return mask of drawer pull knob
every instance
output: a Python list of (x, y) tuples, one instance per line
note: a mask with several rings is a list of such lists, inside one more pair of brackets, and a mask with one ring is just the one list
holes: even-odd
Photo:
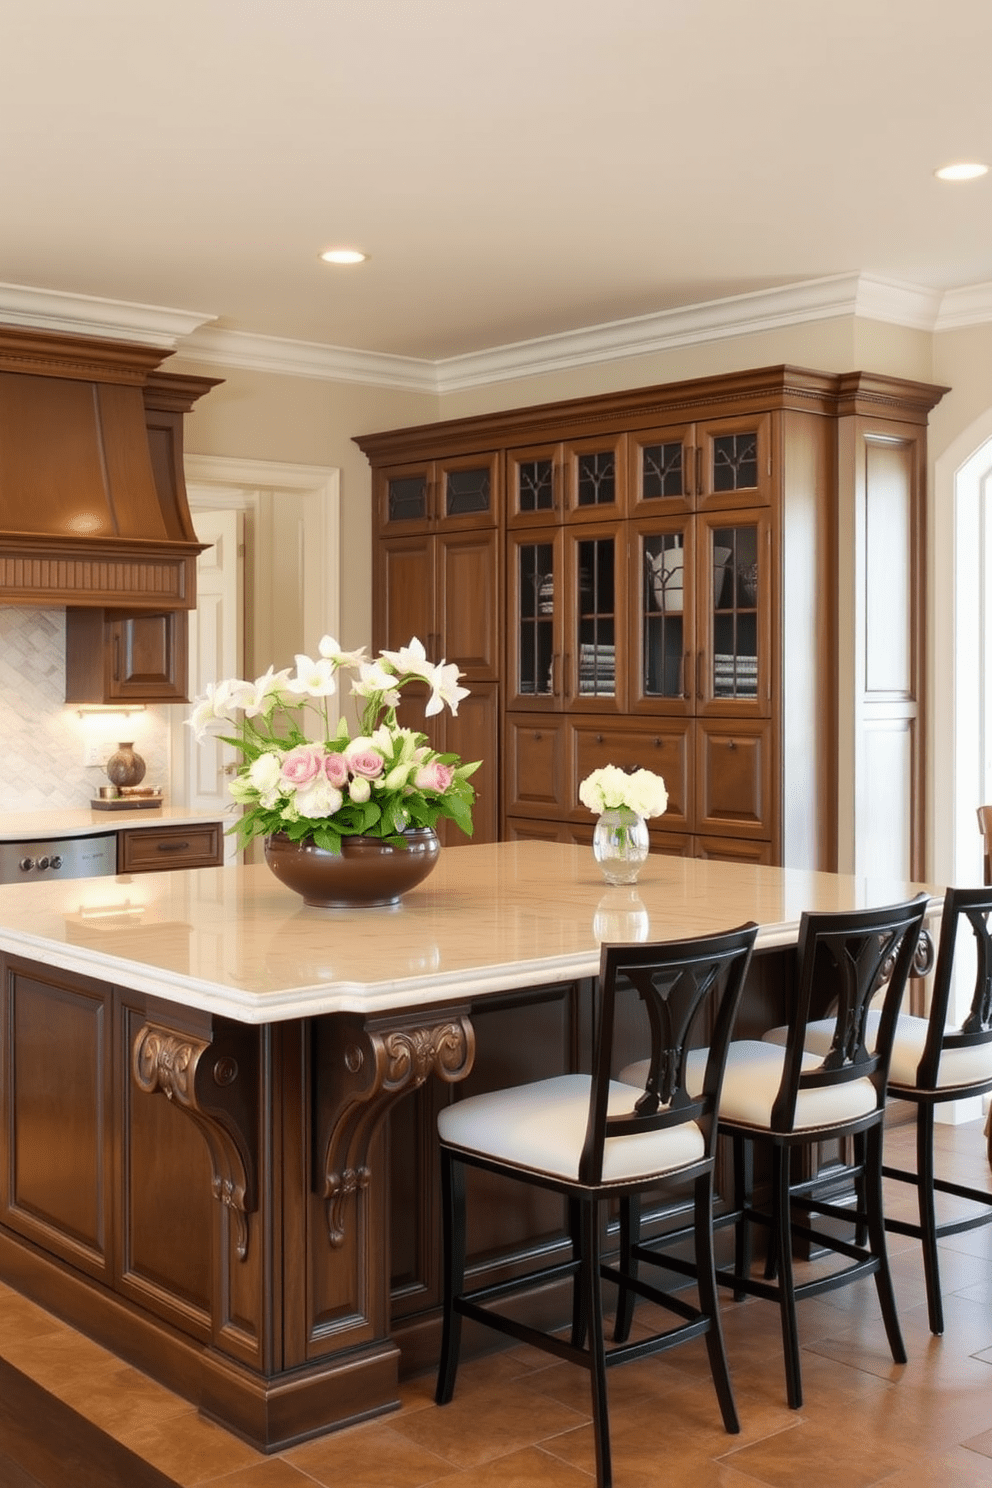
[(654, 747), (659, 749), (663, 747), (663, 742), (660, 737), (655, 737), (654, 741)]
[(533, 737), (534, 741), (539, 741), (542, 739), (542, 735), (540, 731), (534, 731)]
[(189, 849), (190, 845), (189, 841), (163, 841), (156, 844), (156, 851), (169, 852), (183, 851)]
[(596, 744), (603, 744), (603, 734), (597, 734), (595, 740)]
[(736, 741), (732, 739), (728, 741), (728, 748), (732, 751), (736, 750)]

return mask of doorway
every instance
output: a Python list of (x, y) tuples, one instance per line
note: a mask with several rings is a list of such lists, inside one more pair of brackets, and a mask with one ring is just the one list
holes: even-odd
[[(190, 698), (202, 694), (207, 683), (232, 675), (255, 677), (271, 663), (277, 668), (293, 664), (294, 656), (328, 632), (340, 633), (340, 535), (339, 472), (336, 468), (278, 464), (270, 462), (186, 455), (185, 468), (189, 505), (200, 540), (215, 543), (219, 534), (227, 533), (226, 578), (212, 574), (191, 623)], [(186, 711), (173, 710), (170, 795), (175, 804), (226, 811), (230, 806), (225, 769), (234, 751), (216, 748), (209, 763), (202, 757), (193, 762), (190, 730), (185, 727)], [(230, 588), (231, 564), (238, 566), (238, 587)], [(221, 607), (239, 606), (235, 625)], [(226, 659), (219, 676), (220, 646)], [(229, 642), (236, 632), (238, 640), (232, 653)]]

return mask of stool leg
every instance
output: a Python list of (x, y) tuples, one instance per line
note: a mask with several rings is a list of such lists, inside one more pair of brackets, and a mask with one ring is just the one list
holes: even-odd
[[(619, 1212), (619, 1247), (618, 1268), (621, 1274), (636, 1277), (638, 1273), (638, 1262), (633, 1253), (634, 1246), (639, 1243), (641, 1210), (640, 1195), (621, 1198)], [(620, 1343), (625, 1342), (630, 1334), (636, 1297), (632, 1289), (624, 1286), (621, 1281), (619, 1286), (614, 1334), (614, 1341)]]
[(882, 1127), (879, 1123), (865, 1133), (865, 1160), (864, 1178), (866, 1215), (870, 1249), (879, 1262), (879, 1267), (875, 1274), (875, 1283), (893, 1361), (900, 1364), (908, 1362), (901, 1332), (888, 1258), (884, 1217), (882, 1183)]
[(605, 1345), (601, 1287), (601, 1251), (599, 1206), (595, 1201), (581, 1202), (582, 1270), (589, 1338), (591, 1391), (597, 1473), (597, 1488), (611, 1488), (612, 1478), (606, 1378)]
[[(573, 1282), (571, 1341), (572, 1347), (581, 1348), (585, 1341), (587, 1325), (587, 1314), (585, 1290), (582, 1284), (582, 1271), (580, 1266), (576, 1271)], [(573, 1260), (580, 1260), (582, 1253), (582, 1241), (581, 1207), (575, 1199), (569, 1198), (568, 1203), (568, 1223), (572, 1248)]]
[(728, 1433), (739, 1434), (740, 1428), (727, 1361), (720, 1314), (715, 1274), (712, 1221), (713, 1217), (713, 1169), (696, 1181), (694, 1223), (696, 1280), (701, 1311), (710, 1319), (710, 1326), (705, 1336), (711, 1372), (725, 1427)]
[[(736, 1276), (745, 1278), (749, 1276), (752, 1262), (752, 1228), (748, 1213), (753, 1200), (753, 1143), (736, 1132), (733, 1136), (734, 1209), (739, 1215), (735, 1228), (735, 1256), (734, 1267)], [(742, 1291), (734, 1290), (734, 1301), (742, 1301), (747, 1294)]]
[(929, 1325), (932, 1334), (940, 1336), (944, 1329), (937, 1243), (934, 1186), (934, 1107), (928, 1103), (920, 1102), (917, 1109), (917, 1188), (922, 1249), (927, 1297)]
[(441, 1189), (443, 1264), (443, 1326), (441, 1351), (435, 1397), (436, 1404), (447, 1404), (452, 1398), (460, 1351), (462, 1316), (454, 1308), (454, 1298), (463, 1291), (466, 1241), (465, 1234), (465, 1177), (463, 1164), (457, 1162), (446, 1148), (441, 1148)]
[(780, 1320), (786, 1376), (788, 1405), (799, 1410), (803, 1402), (798, 1328), (792, 1259), (790, 1183), (790, 1150), (774, 1143), (772, 1149), (772, 1198), (775, 1222), (772, 1227), (772, 1240), (776, 1248)]

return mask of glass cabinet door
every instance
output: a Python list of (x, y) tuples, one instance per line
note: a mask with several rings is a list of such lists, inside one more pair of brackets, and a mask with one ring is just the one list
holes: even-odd
[(692, 710), (695, 639), (694, 610), (695, 583), (693, 523), (638, 524), (631, 538), (631, 567), (627, 586), (632, 608), (631, 647), (635, 670), (631, 705), (639, 711), (686, 714)]
[(513, 534), (509, 546), (510, 618), (510, 676), (509, 705), (513, 707), (549, 709), (562, 707), (562, 618), (564, 598), (561, 531), (546, 531), (539, 533)]
[(630, 435), (633, 485), (633, 503), (636, 514), (688, 512), (691, 508), (692, 484), (694, 471), (692, 426), (682, 425), (642, 431)]
[(624, 545), (613, 523), (607, 528), (566, 533), (567, 553), (565, 604), (565, 644), (569, 659), (565, 684), (572, 706), (613, 711), (622, 705), (624, 653), (621, 606), (622, 596), (621, 562)]
[(772, 414), (716, 421), (696, 426), (696, 469), (693, 486), (697, 507), (750, 507), (771, 502), (771, 482)]
[(623, 515), (626, 507), (626, 435), (610, 435), (570, 442), (564, 446), (564, 466), (566, 478), (566, 521), (598, 522)]
[(770, 601), (770, 538), (767, 518), (763, 517), (726, 523), (714, 516), (699, 529), (701, 560), (698, 604), (701, 648), (697, 655), (697, 698), (713, 712), (745, 712), (759, 716), (768, 713), (770, 676), (769, 627)]
[(514, 450), (507, 452), (508, 525), (544, 526), (560, 521), (562, 515), (563, 447), (558, 443)]
[(494, 452), (437, 462), (430, 461), (382, 468), (376, 475), (376, 497), (380, 530), (390, 533), (421, 531), (434, 527), (458, 529), (495, 526), (498, 520), (500, 455)]

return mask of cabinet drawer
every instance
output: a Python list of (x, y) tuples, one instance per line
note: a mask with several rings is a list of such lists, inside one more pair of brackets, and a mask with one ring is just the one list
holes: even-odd
[(566, 757), (564, 720), (536, 719), (532, 716), (521, 718), (508, 717), (506, 727), (506, 815), (520, 814), (545, 816), (567, 811)]
[(674, 832), (689, 832), (688, 815), (692, 794), (691, 721), (658, 717), (650, 722), (624, 724), (578, 720), (569, 723), (570, 756), (574, 797), (570, 804), (571, 813), (589, 816), (588, 809), (579, 800), (578, 792), (581, 782), (593, 771), (608, 764), (626, 770), (647, 769), (663, 778), (668, 794), (668, 805), (664, 815), (648, 825)]
[(697, 799), (696, 830), (701, 834), (769, 840), (774, 839), (773, 804), (772, 733), (770, 723), (756, 720), (707, 719), (697, 722), (697, 750), (696, 773)]
[(222, 848), (223, 827), (219, 822), (145, 829), (123, 830), (118, 835), (117, 872), (128, 873), (220, 865), (223, 861)]

